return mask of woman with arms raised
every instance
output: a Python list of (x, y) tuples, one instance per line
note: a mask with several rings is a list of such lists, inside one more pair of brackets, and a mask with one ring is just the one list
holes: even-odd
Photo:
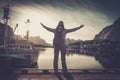
[(66, 29), (65, 30), (63, 21), (60, 21), (57, 26), (56, 29), (53, 29), (46, 26), (41, 23), (42, 26), (47, 30), (54, 33), (53, 45), (54, 47), (54, 63), (53, 64), (55, 73), (58, 73), (58, 63), (59, 55), (59, 51), (61, 51), (61, 55), (62, 69), (63, 73), (68, 73), (66, 63), (66, 57), (65, 59), (66, 51), (66, 47), (65, 40), (66, 34), (77, 30), (83, 27), (85, 25), (82, 25), (78, 27), (71, 29)]

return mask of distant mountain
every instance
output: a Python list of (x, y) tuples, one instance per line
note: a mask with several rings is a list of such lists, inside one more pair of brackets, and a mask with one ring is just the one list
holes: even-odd
[(118, 41), (120, 41), (120, 18), (119, 18), (115, 21), (114, 22), (114, 23), (106, 27), (101, 31), (100, 30), (100, 34), (99, 32), (95, 37), (94, 40), (101, 40), (99, 39), (105, 40)]
[(71, 44), (69, 43), (74, 43), (78, 41), (80, 41), (80, 39), (76, 40), (75, 39), (67, 38), (66, 41), (66, 45)]
[[(44, 39), (40, 38), (40, 36), (30, 36), (29, 39), (29, 41), (33, 43), (34, 44), (47, 46), (49, 46), (51, 45), (47, 43)], [(14, 39), (17, 40), (21, 40), (25, 39), (25, 38), (19, 35), (14, 35)]]
[(40, 36), (31, 36), (29, 39), (29, 41), (35, 44), (46, 45), (44, 46), (49, 46), (51, 45), (47, 43), (44, 39), (40, 38)]

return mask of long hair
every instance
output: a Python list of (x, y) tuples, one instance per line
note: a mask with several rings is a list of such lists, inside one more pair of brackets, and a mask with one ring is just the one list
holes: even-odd
[(56, 31), (59, 32), (58, 29), (60, 27), (62, 27), (62, 31), (61, 32), (65, 29), (64, 26), (64, 25), (63, 21), (59, 21), (59, 22), (56, 28)]
[(64, 43), (63, 40), (60, 40), (64, 38), (62, 38), (63, 36), (63, 34), (62, 34), (64, 30), (64, 25), (63, 21), (60, 21), (57, 26), (56, 29), (55, 36), (53, 41), (53, 45), (55, 45), (59, 46), (63, 44)]

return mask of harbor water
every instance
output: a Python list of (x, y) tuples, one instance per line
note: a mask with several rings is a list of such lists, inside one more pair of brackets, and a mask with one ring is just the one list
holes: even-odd
[[(102, 69), (103, 68), (101, 64), (93, 57), (92, 56), (88, 56), (80, 54), (73, 53), (71, 54), (67, 54), (66, 57), (66, 63), (68, 67), (68, 69)], [(53, 69), (53, 63), (54, 53), (54, 49), (52, 48), (45, 48), (47, 49), (40, 51), (42, 50), (39, 51), (38, 64), (39, 69)], [(61, 69), (62, 68), (61, 63), (61, 56), (59, 53), (59, 60), (58, 65), (59, 63), (59, 69)]]

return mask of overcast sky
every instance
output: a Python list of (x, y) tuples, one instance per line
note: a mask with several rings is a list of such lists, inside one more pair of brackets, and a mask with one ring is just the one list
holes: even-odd
[[(118, 0), (1, 0), (0, 5), (0, 18), (2, 18), (2, 7), (9, 3), (10, 5), (11, 13), (10, 17), (11, 16), (10, 24), (14, 29), (15, 24), (17, 23), (19, 24), (19, 28), (17, 29), (15, 33), (18, 34), (25, 35), (25, 32), (28, 28), (30, 31), (30, 35), (39, 36), (47, 41), (47, 42), (52, 43), (52, 40), (54, 35), (41, 27), (40, 22), (41, 22), (45, 25), (52, 28), (56, 28), (57, 25), (60, 20), (61, 20), (64, 22), (65, 26), (66, 29), (77, 27), (81, 25), (81, 24), (85, 24), (85, 27), (75, 32), (68, 34), (67, 37), (75, 39), (88, 40), (93, 39), (95, 35), (96, 34), (104, 28), (104, 27), (109, 25), (113, 23), (113, 21), (120, 17), (120, 5), (119, 7), (120, 1)], [(27, 19), (30, 19), (31, 23), (29, 24), (25, 24), (25, 23)], [(29, 25), (29, 29), (28, 27)]]

